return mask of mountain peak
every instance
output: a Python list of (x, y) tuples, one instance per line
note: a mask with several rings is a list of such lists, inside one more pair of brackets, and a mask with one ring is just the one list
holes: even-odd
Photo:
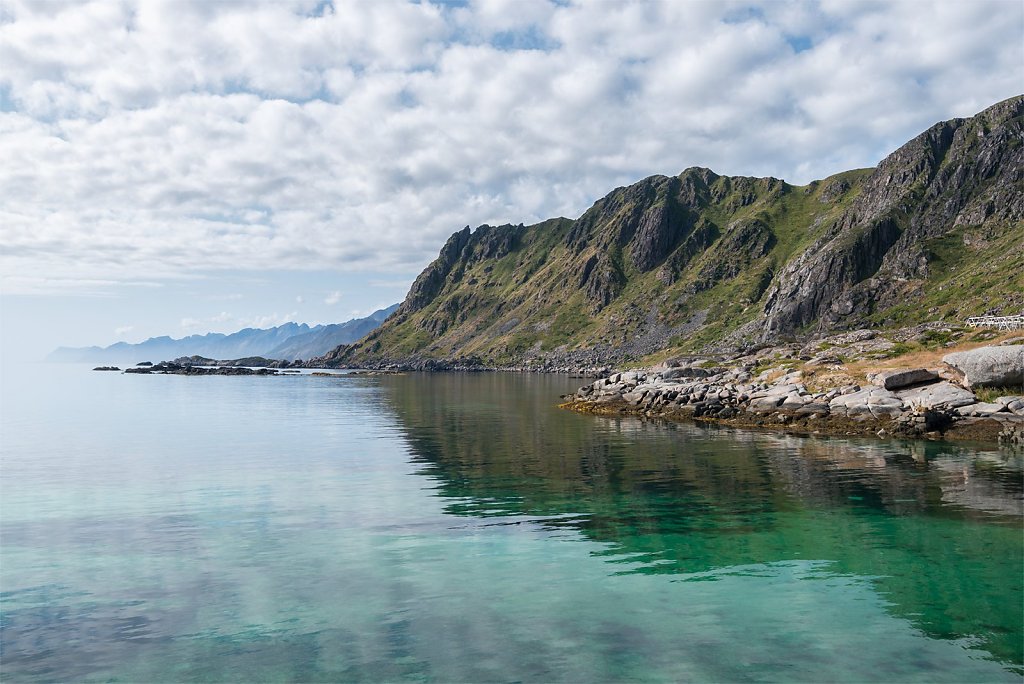
[(468, 226), (450, 237), (435, 260), (420, 274), (395, 316), (361, 342), (334, 351), (329, 360), (342, 363), (473, 356), (491, 364), (515, 364), (543, 357), (590, 357), (606, 362), (643, 358), (651, 354), (721, 348), (866, 325), (889, 325), (955, 318), (995, 308), (1017, 311), (1024, 307), (1024, 217), (1022, 119), (1024, 96), (997, 103), (974, 117), (937, 123), (886, 157), (876, 168), (847, 171), (799, 188), (776, 178), (722, 176), (705, 167), (691, 167), (674, 176), (655, 175), (611, 191), (575, 220), (555, 219), (531, 226)]

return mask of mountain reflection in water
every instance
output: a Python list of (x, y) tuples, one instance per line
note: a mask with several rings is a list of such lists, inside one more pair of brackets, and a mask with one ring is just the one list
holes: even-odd
[(449, 501), (444, 510), (458, 516), (515, 518), (507, 524), (531, 521), (552, 531), (573, 530), (608, 547), (599, 554), (623, 573), (670, 573), (682, 580), (713, 580), (719, 572), (797, 560), (814, 561), (825, 575), (854, 575), (868, 579), (892, 611), (934, 638), (971, 640), (1020, 672), (1024, 607), (1022, 596), (1024, 486), (1020, 453), (935, 442), (819, 438), (701, 426), (588, 416), (550, 410), (563, 380), (536, 378), (531, 394), (512, 389), (507, 375), (435, 375), (427, 387), (414, 376), (390, 378), (384, 397), (399, 417), (423, 474), (436, 481), (436, 493)]
[(809, 438), (585, 416), (558, 409), (556, 398), (581, 382), (567, 377), (500, 374), (258, 378), (121, 375), (14, 366), (1, 373), (3, 433), (0, 443), (0, 679), (7, 682), (72, 681), (755, 681), (1021, 681), (1022, 605), (1021, 462), (1006, 452), (933, 443)]

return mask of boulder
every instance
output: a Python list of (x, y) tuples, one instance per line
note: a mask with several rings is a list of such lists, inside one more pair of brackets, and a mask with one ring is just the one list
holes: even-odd
[(774, 412), (785, 399), (785, 395), (755, 395), (750, 397), (749, 401), (748, 410), (758, 413), (763, 412)]
[(991, 403), (979, 402), (970, 405), (959, 407), (957, 412), (965, 416), (989, 416), (998, 413), (1003, 412), (1007, 410), (1005, 405), (997, 403)]
[(868, 379), (874, 384), (888, 390), (893, 390), (924, 383), (933, 382), (939, 379), (938, 374), (930, 370), (919, 368), (917, 369), (905, 369), (885, 371), (869, 375)]
[(661, 372), (662, 378), (667, 380), (681, 378), (705, 378), (722, 373), (727, 369), (723, 368), (710, 368), (688, 367), (676, 367)]
[(783, 402), (779, 407), (786, 409), (797, 409), (812, 402), (812, 397), (808, 395), (802, 395), (795, 393), (786, 394)]
[(635, 406), (641, 403), (647, 393), (646, 391), (640, 391), (638, 392), (630, 392), (622, 394), (622, 400), (631, 405)]
[(831, 413), (852, 418), (894, 416), (900, 414), (904, 409), (904, 403), (902, 399), (891, 391), (876, 387), (869, 387), (849, 394), (841, 395), (832, 399), (829, 403), (829, 409)]
[(812, 401), (794, 410), (797, 415), (816, 415), (825, 416), (829, 414), (829, 407), (828, 403), (822, 402)]
[(943, 357), (943, 362), (963, 373), (965, 383), (970, 387), (1010, 387), (1024, 385), (1024, 345), (1012, 345), (1008, 346), (990, 346), (962, 352), (951, 353)]
[(949, 382), (945, 381), (937, 383), (899, 390), (895, 393), (907, 406), (925, 409), (951, 409), (976, 403), (977, 399), (972, 392)]

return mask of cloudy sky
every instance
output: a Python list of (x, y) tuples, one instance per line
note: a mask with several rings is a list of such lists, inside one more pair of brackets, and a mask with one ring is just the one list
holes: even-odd
[(52, 348), (277, 324), (284, 321), (337, 322), (398, 301), (449, 234), (467, 224), (532, 222), (556, 215), (575, 217), (611, 189), (652, 174), (704, 165), (724, 174), (780, 177), (798, 184), (851, 168), (873, 166), (888, 152), (937, 120), (966, 116), (1024, 90), (1024, 2), (1017, 0), (869, 2), (586, 2), (507, 0), (472, 2), (207, 2), (60, 2), (0, 0), (0, 312), (5, 353)]

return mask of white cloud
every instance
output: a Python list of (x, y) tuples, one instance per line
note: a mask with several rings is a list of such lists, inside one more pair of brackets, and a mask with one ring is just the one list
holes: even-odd
[(324, 304), (332, 306), (338, 303), (342, 298), (343, 294), (339, 291), (333, 291), (326, 296), (324, 300)]
[(296, 304), (300, 304), (304, 303), (304, 299), (301, 295), (297, 295), (295, 298)]
[(298, 315), (297, 310), (282, 315), (276, 312), (264, 315), (246, 316), (240, 316), (227, 312), (221, 312), (215, 315), (206, 317), (186, 317), (181, 319), (180, 326), (183, 330), (190, 331), (200, 330), (204, 332), (233, 332), (246, 328), (269, 328), (279, 326), (289, 322), (295, 322)]
[(128, 333), (134, 330), (134, 325), (123, 325), (115, 328), (114, 332), (116, 336), (120, 338), (124, 336)]
[(446, 8), (425, 3), (340, 1), (319, 11), (314, 3), (214, 3), (180, 0), (172, 2), (13, 3), (0, 11), (0, 156), (0, 263), (5, 290), (30, 291), (35, 274), (46, 273), (50, 284), (172, 278), (189, 273), (241, 269), (411, 270), (429, 263), (452, 230), (485, 222), (530, 222), (557, 215), (576, 216), (614, 186), (697, 164), (728, 174), (773, 175), (797, 182), (876, 163), (880, 156), (938, 119), (967, 115), (1022, 90), (1024, 5), (1010, 1), (879, 3), (556, 3), (543, 0), (493, 0)]
[(261, 316), (257, 316), (246, 320), (241, 320), (239, 327), (263, 328), (267, 328), (279, 326), (289, 322), (295, 322), (298, 315), (296, 310), (286, 314), (280, 315), (276, 313)]

